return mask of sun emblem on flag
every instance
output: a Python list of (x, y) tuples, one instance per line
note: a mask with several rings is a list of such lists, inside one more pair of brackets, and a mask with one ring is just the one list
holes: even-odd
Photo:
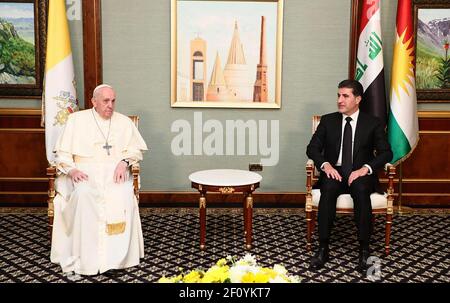
[(414, 79), (414, 67), (413, 62), (414, 58), (413, 54), (414, 48), (410, 46), (412, 42), (412, 37), (405, 43), (403, 43), (406, 33), (407, 29), (405, 29), (401, 36), (397, 38), (395, 45), (393, 58), (393, 62), (397, 63), (394, 68), (392, 72), (392, 88), (400, 101), (400, 88), (404, 90), (408, 96), (409, 95), (409, 91), (405, 84), (409, 84), (412, 88), (414, 85), (413, 81)]
[(61, 126), (65, 124), (69, 115), (74, 112), (78, 110), (78, 101), (75, 96), (74, 96), (68, 91), (60, 91), (58, 96), (52, 98), (56, 101), (56, 102), (59, 109), (55, 117), (55, 120), (54, 125), (61, 125)]

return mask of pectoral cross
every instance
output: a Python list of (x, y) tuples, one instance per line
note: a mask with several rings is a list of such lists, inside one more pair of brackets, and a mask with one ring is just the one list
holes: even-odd
[(105, 148), (109, 157), (110, 153), (109, 149), (110, 149), (113, 147), (107, 143), (109, 142), (106, 142), (104, 146), (103, 145), (104, 150)]

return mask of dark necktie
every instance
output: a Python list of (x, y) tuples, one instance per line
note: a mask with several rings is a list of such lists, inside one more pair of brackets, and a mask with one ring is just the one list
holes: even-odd
[(352, 128), (350, 122), (352, 120), (351, 116), (346, 118), (346, 123), (344, 129), (343, 139), (342, 154), (342, 161), (341, 166), (343, 174), (343, 177), (348, 178), (350, 174), (352, 171)]

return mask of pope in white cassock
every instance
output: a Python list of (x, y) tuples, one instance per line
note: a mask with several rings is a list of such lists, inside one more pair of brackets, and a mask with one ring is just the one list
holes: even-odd
[(120, 269), (138, 265), (144, 254), (143, 237), (137, 200), (134, 194), (132, 179), (129, 166), (141, 160), (143, 151), (147, 150), (146, 144), (132, 121), (126, 116), (114, 111), (116, 95), (111, 86), (103, 84), (94, 89), (92, 101), (94, 108), (71, 114), (55, 146), (57, 167), (59, 175), (55, 182), (57, 194), (54, 200), (54, 220), (51, 253), (51, 261), (60, 264), (64, 273), (74, 273), (82, 275), (95, 275), (109, 270)]

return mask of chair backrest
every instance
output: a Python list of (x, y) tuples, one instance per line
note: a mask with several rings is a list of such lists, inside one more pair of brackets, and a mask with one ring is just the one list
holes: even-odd
[[(136, 164), (134, 164), (131, 168), (131, 172), (133, 176), (133, 181), (134, 193), (136, 197), (138, 202), (139, 202), (139, 198), (140, 178), (140, 169), (138, 165)], [(136, 128), (139, 128), (139, 116), (135, 115), (132, 115), (128, 116), (133, 122), (135, 124)]]
[[(314, 134), (320, 122), (321, 116), (319, 115), (315, 115), (313, 116), (312, 117), (312, 134)], [(314, 169), (313, 177), (314, 179), (318, 179), (320, 175), (320, 174), (316, 167)]]
[(133, 122), (138, 129), (139, 120), (139, 116), (135, 115), (132, 115), (128, 116)]
[(312, 131), (313, 135), (316, 130), (320, 122), (321, 116), (319, 115), (314, 115), (312, 118)]

